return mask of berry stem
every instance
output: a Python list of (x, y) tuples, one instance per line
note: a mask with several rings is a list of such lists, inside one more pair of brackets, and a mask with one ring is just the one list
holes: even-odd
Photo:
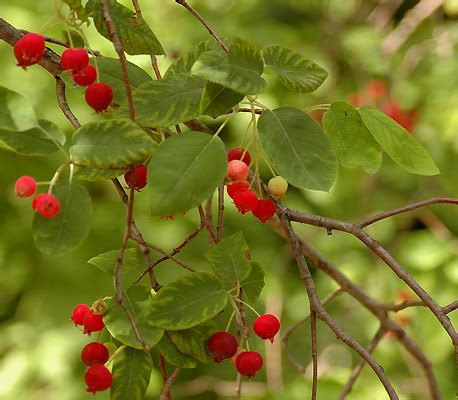
[(304, 108), (304, 111), (307, 112), (313, 111), (316, 110), (329, 110), (331, 105), (329, 104), (320, 104), (316, 105)]
[(253, 307), (244, 301), (236, 297), (233, 297), (234, 300), (244, 305), (250, 309), (252, 311), (259, 317), (260, 315)]
[(53, 188), (57, 182), (63, 169), (69, 164), (65, 163), (61, 165), (60, 165), (56, 171), (54, 175), (49, 184), (48, 193), (49, 194), (51, 194)]
[(235, 315), (235, 310), (233, 310), (230, 317), (225, 329), (225, 332), (228, 332), (233, 319)]

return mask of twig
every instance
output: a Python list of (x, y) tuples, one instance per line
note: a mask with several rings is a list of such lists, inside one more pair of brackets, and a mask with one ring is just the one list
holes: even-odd
[(209, 223), (206, 217), (202, 206), (200, 205), (199, 204), (198, 208), (200, 219), (202, 224), (204, 225), (208, 232), (210, 240), (212, 244), (216, 244), (218, 242), (217, 241), (213, 228)]
[[(167, 382), (167, 372), (165, 360), (161, 352), (159, 355), (159, 361), (162, 379), (163, 383), (163, 386), (164, 388)], [(170, 400), (170, 393), (168, 393), (167, 396), (167, 400)]]
[(170, 392), (170, 390), (171, 386), (176, 379), (178, 374), (180, 370), (180, 368), (176, 368), (172, 374), (169, 377), (166, 382), (160, 394), (159, 399), (160, 400), (166, 400), (171, 399)]
[(447, 314), (458, 309), (458, 301), (455, 301), (444, 307), (443, 306), (443, 310), (444, 314)]
[(56, 93), (58, 104), (63, 113), (75, 129), (78, 129), (81, 125), (69, 107), (68, 104), (65, 91), (66, 87), (64, 82), (58, 77), (56, 77)]
[(222, 238), (223, 234), (223, 227), (224, 205), (224, 184), (221, 184), (218, 188), (218, 210), (217, 231), (217, 235), (216, 239), (218, 243)]
[(312, 375), (312, 400), (316, 400), (317, 398), (318, 371), (318, 354), (317, 349), (316, 328), (317, 316), (311, 305), (310, 307), (311, 325), (311, 330), (312, 364), (312, 370), (313, 368)]
[(206, 200), (205, 209), (205, 214), (210, 225), (213, 226), (213, 210), (212, 205), (213, 207), (213, 194)]
[(426, 305), (421, 301), (409, 300), (399, 303), (395, 304), (393, 303), (389, 303), (381, 305), (382, 308), (386, 311), (391, 311), (396, 312), (412, 307), (426, 307)]
[(135, 112), (133, 100), (132, 95), (132, 90), (129, 81), (128, 73), (127, 68), (127, 62), (125, 54), (123, 50), (121, 42), (117, 33), (115, 25), (112, 20), (110, 15), (109, 10), (108, 0), (101, 0), (103, 14), (103, 18), (108, 29), (110, 34), (111, 40), (113, 42), (115, 50), (117, 53), (120, 61), (122, 73), (127, 95), (129, 107), (130, 117), (131, 121), (135, 121)]

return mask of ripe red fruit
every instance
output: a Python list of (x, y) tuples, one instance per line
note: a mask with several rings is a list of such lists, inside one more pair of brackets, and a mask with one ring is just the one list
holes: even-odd
[(124, 175), (124, 177), (126, 184), (131, 188), (133, 184), (135, 189), (135, 190), (139, 191), (147, 185), (147, 171), (148, 173), (147, 167), (143, 165), (140, 165), (135, 168), (133, 181), (132, 183), (131, 171), (127, 171)]
[(262, 199), (264, 200), (259, 200), (257, 205), (255, 209), (252, 211), (253, 215), (259, 219), (261, 223), (264, 223), (274, 215), (276, 210), (275, 204), (269, 199)]
[(265, 314), (258, 317), (255, 321), (253, 325), (253, 329), (256, 335), (261, 338), (270, 340), (273, 344), (274, 340), (274, 337), (280, 329), (280, 323), (276, 316), (269, 314)]
[(87, 333), (90, 337), (92, 332), (97, 332), (102, 330), (105, 326), (102, 315), (98, 314), (96, 314), (91, 310), (89, 310), (84, 317), (83, 321), (84, 329), (83, 333)]
[(374, 79), (374, 80), (369, 81), (366, 86), (366, 90), (370, 97), (375, 101), (377, 101), (386, 96), (387, 92), (387, 87), (385, 82), (381, 80)]
[(209, 351), (213, 356), (213, 360), (217, 363), (219, 363), (225, 359), (231, 358), (236, 353), (238, 346), (236, 338), (230, 333), (220, 331), (222, 332), (215, 332), (209, 339), (207, 344)]
[(88, 305), (84, 304), (78, 304), (73, 310), (70, 320), (74, 322), (75, 326), (79, 325), (83, 325), (85, 315), (90, 311), (90, 309)]
[(27, 33), (20, 39), (15, 43), (14, 48), (14, 54), (18, 62), (17, 65), (23, 67), (24, 67), (38, 63), (42, 59), (45, 48), (45, 44), (44, 39), (41, 35), (33, 33)]
[[(251, 161), (251, 157), (249, 152), (243, 148), (237, 147), (232, 149), (228, 152), (228, 160), (229, 162), (233, 160), (240, 160), (246, 164), (247, 165), (249, 165)], [(243, 155), (244, 151), (245, 153), (244, 157)]]
[(46, 218), (53, 218), (59, 212), (60, 208), (60, 203), (58, 199), (52, 194), (47, 193), (43, 194), (40, 194), (35, 197), (32, 202), (32, 206), (33, 210), (42, 216)]
[(249, 183), (245, 181), (241, 181), (243, 182), (238, 182), (231, 184), (227, 185), (227, 192), (229, 196), (233, 199), (234, 195), (238, 190), (243, 189), (248, 189), (249, 187)]
[(88, 86), (86, 90), (85, 97), (87, 104), (91, 107), (98, 113), (105, 111), (112, 101), (113, 97), (113, 92), (111, 88), (108, 84), (101, 82), (97, 83), (93, 83)]
[(29, 176), (21, 176), (21, 177), (17, 179), (15, 186), (15, 192), (17, 197), (22, 198), (26, 198), (31, 196), (35, 193), (37, 186), (35, 179)]
[(263, 361), (262, 357), (259, 353), (250, 351), (244, 351), (237, 356), (235, 363), (236, 368), (238, 372), (242, 375), (246, 376), (251, 380), (256, 374), (263, 366)]
[(93, 342), (86, 345), (83, 349), (81, 354), (81, 358), (84, 363), (89, 366), (96, 364), (104, 364), (108, 361), (109, 357), (109, 352), (105, 345), (97, 342)]
[(246, 165), (243, 161), (237, 160), (233, 160), (228, 163), (227, 172), (227, 177), (229, 181), (234, 182), (240, 182), (244, 180), (248, 177), (249, 171), (247, 164)]
[(64, 70), (68, 70), (74, 73), (80, 72), (87, 67), (89, 62), (89, 58), (87, 52), (84, 48), (68, 48), (62, 53), (60, 62), (61, 66)]
[(252, 211), (257, 207), (259, 201), (255, 193), (250, 190), (246, 189), (241, 189), (236, 191), (233, 197), (234, 203), (238, 209), (242, 214), (246, 214), (247, 212)]
[(85, 381), (87, 385), (87, 391), (94, 394), (99, 391), (104, 391), (112, 386), (112, 375), (108, 369), (104, 365), (100, 364), (96, 364), (89, 367), (85, 375)]
[(81, 86), (88, 86), (93, 83), (95, 82), (97, 76), (97, 72), (94, 66), (90, 65), (87, 65), (84, 69), (72, 75), (73, 81), (77, 84)]

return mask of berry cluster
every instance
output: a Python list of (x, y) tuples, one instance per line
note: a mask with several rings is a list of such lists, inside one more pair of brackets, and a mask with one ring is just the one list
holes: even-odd
[[(229, 359), (236, 355), (238, 348), (238, 344), (237, 340), (231, 333), (220, 331), (214, 333), (209, 339), (207, 343), (209, 351), (212, 354), (214, 362), (219, 363), (225, 359)], [(263, 358), (258, 352), (250, 351), (240, 351), (235, 359), (235, 366), (237, 370), (241, 375), (246, 376), (250, 379), (254, 378), (256, 374), (263, 366)], [(268, 339), (273, 343), (275, 336), (280, 329), (280, 322), (273, 314), (265, 314), (258, 317), (253, 324), (253, 330), (257, 336), (264, 340)]]
[(147, 174), (148, 170), (146, 166), (142, 164), (141, 164), (134, 169), (134, 176), (132, 177), (131, 171), (127, 171), (124, 175), (124, 180), (130, 189), (133, 185), (135, 190), (139, 191), (144, 188), (147, 184)]
[[(32, 209), (36, 212), (42, 216), (46, 218), (51, 218), (55, 217), (58, 213), (60, 209), (60, 203), (56, 196), (50, 193), (45, 193), (41, 194), (37, 194), (32, 201)], [(36, 192), (37, 186), (35, 179), (29, 176), (22, 176), (17, 179), (15, 186), (15, 192), (17, 197), (21, 198), (25, 198), (33, 196)]]
[[(111, 387), (112, 383), (112, 373), (104, 366), (110, 357), (110, 352), (106, 344), (95, 342), (91, 342), (84, 347), (81, 354), (82, 361), (89, 367), (85, 374), (85, 381), (87, 385), (87, 391), (94, 394), (99, 391), (103, 391)], [(102, 331), (105, 326), (101, 315), (97, 314), (93, 311), (85, 304), (79, 304), (74, 308), (70, 319), (76, 326), (80, 325), (84, 328), (83, 333), (86, 333), (90, 336), (92, 332)]]

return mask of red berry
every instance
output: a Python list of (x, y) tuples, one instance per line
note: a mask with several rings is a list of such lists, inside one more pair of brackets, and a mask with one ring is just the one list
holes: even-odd
[(97, 76), (97, 72), (94, 66), (88, 64), (85, 68), (77, 73), (73, 74), (72, 77), (75, 83), (81, 86), (88, 86), (93, 83), (95, 82)]
[[(249, 165), (251, 161), (251, 157), (249, 152), (243, 148), (237, 147), (232, 149), (228, 152), (228, 160), (229, 162), (233, 160), (239, 160), (243, 161), (246, 165)], [(244, 157), (243, 155), (244, 151), (245, 153)]]
[(35, 193), (37, 186), (35, 179), (29, 176), (21, 176), (21, 177), (17, 179), (15, 186), (15, 192), (17, 197), (22, 198), (26, 198), (31, 196)]
[(269, 199), (262, 199), (264, 200), (259, 200), (258, 203), (256, 207), (252, 212), (255, 217), (259, 219), (261, 223), (264, 223), (274, 215), (276, 210), (275, 204)]
[(251, 380), (256, 374), (263, 366), (263, 361), (262, 357), (259, 353), (250, 351), (244, 351), (237, 356), (235, 363), (236, 368), (238, 372), (242, 375), (246, 376)]
[(111, 88), (108, 84), (101, 82), (97, 83), (93, 83), (88, 86), (86, 90), (85, 97), (87, 104), (91, 107), (98, 113), (105, 111), (112, 101), (113, 97), (113, 92)]
[(218, 363), (235, 355), (238, 347), (237, 341), (235, 337), (231, 334), (227, 332), (215, 332), (209, 339), (207, 344), (209, 351), (213, 356), (213, 360)]
[(228, 163), (227, 172), (227, 177), (229, 181), (234, 182), (240, 182), (244, 180), (248, 177), (249, 171), (247, 164), (246, 165), (243, 161), (237, 160), (233, 160)]
[(243, 189), (248, 189), (249, 187), (249, 183), (245, 181), (241, 181), (243, 182), (238, 182), (231, 184), (227, 185), (227, 192), (230, 198), (231, 197), (233, 200), (234, 195), (238, 190)]
[(387, 93), (387, 88), (385, 82), (381, 80), (374, 79), (374, 80), (369, 81), (366, 86), (366, 90), (370, 97), (375, 101), (377, 101), (384, 97)]
[(234, 203), (238, 209), (242, 214), (246, 214), (246, 213), (254, 210), (257, 206), (259, 201), (255, 193), (250, 190), (246, 189), (242, 189), (235, 192), (233, 199)]
[(27, 33), (20, 39), (15, 43), (14, 48), (14, 54), (18, 62), (18, 66), (24, 67), (38, 63), (42, 59), (45, 48), (45, 44), (44, 39), (41, 35), (33, 33)]
[(89, 310), (84, 317), (83, 323), (84, 327), (84, 329), (83, 333), (87, 334), (90, 336), (92, 332), (97, 332), (102, 330), (105, 326), (102, 315), (98, 314), (96, 314), (91, 310)]
[(60, 62), (61, 66), (64, 70), (68, 70), (74, 73), (81, 71), (87, 67), (89, 62), (89, 58), (87, 52), (84, 48), (68, 48), (62, 53)]
[(44, 194), (40, 194), (35, 197), (32, 202), (32, 206), (33, 210), (42, 216), (46, 218), (53, 218), (59, 212), (60, 208), (60, 203), (56, 196), (52, 194), (46, 193)]
[(129, 187), (129, 188), (133, 186), (134, 184), (134, 188), (138, 191), (143, 188), (147, 185), (147, 167), (143, 165), (140, 165), (135, 168), (133, 183), (132, 180), (131, 175), (131, 171), (129, 171), (124, 174), (124, 178), (126, 183)]
[(385, 105), (384, 110), (385, 114), (392, 118), (394, 120), (400, 125), (404, 127), (407, 131), (411, 131), (413, 129), (414, 121), (414, 113), (405, 111), (401, 109), (397, 103), (393, 101), (390, 101)]
[(90, 309), (88, 305), (84, 304), (78, 304), (73, 310), (70, 320), (74, 322), (75, 326), (79, 325), (83, 325), (85, 315), (90, 311)]
[(96, 364), (104, 364), (108, 361), (109, 357), (109, 352), (105, 345), (97, 342), (93, 342), (86, 345), (83, 349), (81, 354), (81, 358), (84, 363), (89, 366)]
[(253, 329), (257, 336), (263, 339), (269, 339), (273, 344), (274, 340), (274, 337), (280, 329), (280, 323), (276, 316), (269, 314), (265, 314), (258, 317), (255, 321), (253, 325)]
[(104, 365), (100, 364), (96, 364), (89, 367), (85, 375), (85, 381), (87, 385), (87, 391), (94, 394), (99, 391), (104, 391), (112, 386), (112, 375), (108, 369)]

